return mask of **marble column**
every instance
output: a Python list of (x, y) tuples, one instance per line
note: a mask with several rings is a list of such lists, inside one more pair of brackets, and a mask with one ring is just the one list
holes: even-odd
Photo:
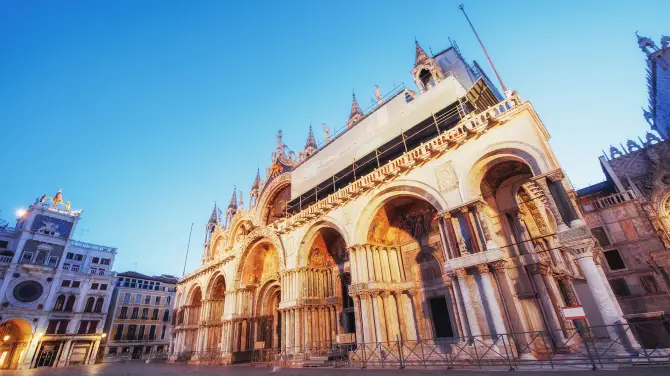
[(470, 208), (466, 206), (460, 208), (461, 214), (463, 215), (467, 230), (470, 239), (470, 243), (472, 248), (472, 253), (477, 253), (482, 251), (480, 243), (478, 237), (477, 230), (470, 214)]
[(570, 250), (578, 261), (586, 279), (586, 281), (597, 305), (611, 339), (620, 342), (625, 339), (628, 343), (626, 345), (638, 350), (640, 347), (630, 330), (626, 330), (622, 325), (627, 325), (626, 319), (622, 316), (620, 307), (616, 299), (613, 299), (610, 286), (605, 284), (602, 275), (602, 269), (598, 270), (600, 266), (595, 264), (593, 257), (593, 252), (594, 240), (590, 239), (577, 244), (571, 244)]
[(383, 300), (379, 294), (380, 293), (374, 293), (371, 297), (374, 315), (375, 323), (375, 329), (377, 342), (387, 342), (388, 340), (387, 336), (386, 321), (386, 317), (385, 313)]
[(470, 292), (467, 281), (467, 272), (463, 269), (457, 269), (453, 273), (456, 275), (463, 302), (463, 310), (466, 314), (468, 326), (471, 337), (479, 337), (478, 340), (481, 340), (481, 331)]
[(354, 310), (355, 322), (356, 338), (356, 342), (360, 344), (363, 343), (364, 338), (363, 327), (361, 322), (363, 317), (361, 313), (362, 309), (360, 296), (353, 296)]
[(496, 290), (494, 288), (489, 268), (487, 264), (480, 264), (476, 266), (479, 273), (488, 307), (496, 334), (499, 336), (508, 332), (505, 326), (504, 320), (500, 304), (498, 303)]
[(564, 347), (566, 342), (559, 317), (555, 306), (552, 300), (544, 279), (542, 275), (548, 273), (548, 266), (540, 264), (534, 264), (527, 267), (534, 282), (540, 302), (541, 308), (545, 314), (546, 320), (549, 327), (550, 333), (558, 348)]
[(462, 303), (460, 302), (460, 298), (455, 290), (453, 285), (454, 281), (450, 277), (445, 281), (445, 285), (448, 290), (448, 297), (447, 302), (448, 306), (453, 313), (454, 319), (456, 326), (457, 332), (456, 334), (459, 339), (463, 340), (470, 335), (466, 331), (466, 325), (462, 318)]
[(545, 177), (540, 177), (534, 180), (542, 191), (547, 201), (550, 210), (556, 222), (557, 226), (557, 232), (561, 232), (567, 230), (568, 228), (560, 212), (552, 194), (549, 189), (548, 184)]
[(313, 324), (311, 314), (311, 308), (308, 307), (304, 309), (304, 315), (303, 319), (304, 325), (304, 347), (308, 348), (312, 345), (311, 334), (312, 336)]
[(478, 202), (475, 206), (474, 212), (479, 223), (484, 237), (485, 245), (487, 251), (499, 250), (500, 248), (492, 237), (492, 233), (490, 229), (486, 214), (484, 211), (486, 205), (482, 202)]

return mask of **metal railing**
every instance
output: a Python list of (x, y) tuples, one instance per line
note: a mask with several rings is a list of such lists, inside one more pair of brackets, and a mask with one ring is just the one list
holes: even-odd
[(625, 190), (627, 191), (617, 193), (604, 197), (597, 199), (593, 201), (582, 204), (582, 207), (585, 212), (590, 212), (601, 209), (605, 208), (625, 202), (630, 201), (635, 199), (635, 194), (630, 190)]
[(100, 245), (89, 243), (79, 241), (75, 240), (71, 240), (71, 245), (82, 248), (107, 252), (116, 253), (117, 249), (117, 248)]
[[(391, 341), (381, 342), (339, 344), (331, 342), (312, 343), (305, 346), (257, 349), (253, 351), (250, 361), (251, 365), (260, 365), (288, 367), (321, 366), (352, 368), (404, 368), (408, 367), (460, 369), (478, 369), (487, 368), (507, 370), (524, 369), (601, 369), (613, 365), (620, 367), (670, 365), (670, 334), (666, 328), (670, 322), (658, 320), (649, 322), (633, 323), (624, 325), (583, 327), (579, 329), (567, 329), (550, 332), (544, 331), (534, 331), (456, 338), (404, 340), (398, 337)], [(217, 349), (205, 351), (173, 353), (171, 359), (178, 362), (193, 362), (201, 364), (221, 364), (224, 359), (230, 359), (231, 354)]]

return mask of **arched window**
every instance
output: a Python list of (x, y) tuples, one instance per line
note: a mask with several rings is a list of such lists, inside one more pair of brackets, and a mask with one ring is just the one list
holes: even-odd
[(94, 297), (89, 297), (87, 300), (85, 307), (84, 312), (92, 312), (94, 307), (95, 299)]
[(53, 310), (54, 311), (62, 311), (64, 307), (66, 298), (65, 295), (61, 295), (57, 297)]
[(169, 322), (169, 310), (166, 309), (164, 312), (163, 319), (163, 321), (167, 322), (168, 320)]
[(69, 296), (65, 305), (64, 311), (71, 312), (73, 309), (75, 302), (76, 299), (74, 295), (70, 296)]
[(100, 297), (99, 297), (96, 302), (94, 310), (95, 313), (101, 313), (102, 311), (103, 306), (104, 302), (104, 298)]
[(419, 77), (420, 80), (423, 85), (424, 89), (427, 89), (433, 86), (434, 84), (433, 78), (431, 72), (426, 69), (424, 69), (420, 72)]

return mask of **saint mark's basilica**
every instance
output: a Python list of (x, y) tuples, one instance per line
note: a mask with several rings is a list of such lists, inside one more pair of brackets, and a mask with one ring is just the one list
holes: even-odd
[[(400, 85), (384, 96), (375, 86), (376, 103), (364, 111), (353, 96), (349, 119), (341, 131), (331, 133), (325, 124), (322, 143), (318, 144), (311, 127), (303, 150), (295, 154), (284, 144), (280, 130), (264, 178), (259, 170), (246, 201), (235, 191), (227, 208), (214, 207), (207, 225), (202, 264), (179, 281), (170, 361), (201, 362), (205, 352), (217, 352), (221, 363), (241, 361), (255, 349), (280, 348), (299, 359), (301, 354), (332, 351), (333, 344), (363, 344), (445, 339), (454, 344), (476, 346), (508, 333), (517, 333), (513, 340), (520, 355), (531, 359), (544, 351), (571, 352), (581, 326), (600, 327), (600, 336), (620, 342), (625, 351), (636, 351), (641, 345), (631, 332), (619, 329), (628, 322), (603, 268), (602, 248), (586, 222), (575, 191), (548, 142), (550, 135), (531, 103), (512, 90), (500, 94), (477, 63), (468, 64), (455, 44), (436, 54), (427, 54), (417, 41), (411, 74), (416, 90)], [(565, 313), (565, 307), (582, 307), (586, 318), (569, 318)], [(538, 343), (532, 333), (548, 333), (550, 345)], [(645, 148), (664, 142), (648, 133)], [(436, 351), (454, 351), (448, 345)]]

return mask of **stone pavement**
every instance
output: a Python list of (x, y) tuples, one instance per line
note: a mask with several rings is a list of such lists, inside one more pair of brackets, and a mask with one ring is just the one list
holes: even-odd
[[(216, 375), (235, 376), (343, 376), (361, 375), (379, 376), (414, 375), (432, 376), (443, 375), (451, 375), (456, 376), (476, 373), (480, 374), (504, 376), (509, 371), (479, 370), (464, 371), (443, 369), (437, 370), (411, 369), (400, 370), (396, 369), (367, 369), (301, 368), (279, 369), (273, 372), (273, 368), (262, 366), (251, 367), (247, 365), (229, 366), (202, 366), (179, 364), (168, 364), (162, 363), (148, 364), (134, 362), (130, 363), (103, 364), (84, 366), (75, 366), (59, 368), (46, 368), (11, 371), (0, 371), (0, 376), (128, 376), (212, 376)], [(643, 367), (643, 368), (612, 370), (600, 370), (595, 372), (602, 375), (609, 374), (620, 376), (653, 376), (670, 375), (670, 367), (659, 367), (651, 368)], [(588, 376), (594, 371), (551, 371), (556, 376), (573, 376), (577, 372), (584, 372), (584, 376)], [(521, 372), (525, 376), (537, 376), (546, 375), (547, 370), (542, 371), (514, 371), (517, 373)]]

